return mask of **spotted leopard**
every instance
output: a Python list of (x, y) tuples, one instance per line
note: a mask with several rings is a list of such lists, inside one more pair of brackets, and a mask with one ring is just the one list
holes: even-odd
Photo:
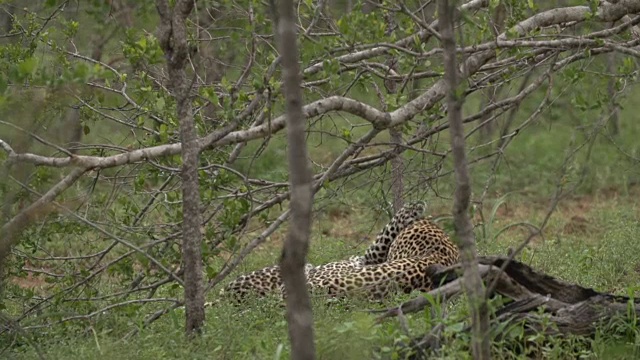
[[(339, 272), (343, 270), (354, 269), (367, 265), (382, 263), (386, 260), (389, 246), (398, 234), (423, 216), (426, 206), (424, 202), (409, 203), (399, 210), (377, 236), (375, 240), (365, 252), (365, 256), (353, 256), (346, 260), (329, 263), (315, 267), (309, 265), (305, 270), (307, 277), (316, 272), (321, 273)], [(262, 297), (271, 292), (284, 291), (279, 266), (275, 265), (240, 276), (232, 281), (221, 291), (221, 295), (230, 294), (239, 302), (248, 294), (253, 293)]]
[(352, 256), (348, 258), (348, 259), (324, 264), (316, 266), (311, 269), (306, 273), (307, 277), (317, 271), (331, 271), (333, 270), (338, 271), (344, 269), (358, 268), (364, 266), (364, 256)]
[(406, 258), (413, 258), (434, 255), (439, 256), (439, 264), (443, 266), (450, 266), (458, 262), (459, 252), (458, 248), (444, 231), (429, 219), (425, 218), (417, 221), (400, 233), (390, 246), (387, 261), (391, 261)]
[[(229, 295), (234, 298), (237, 302), (241, 302), (246, 296), (253, 293), (254, 295), (265, 296), (274, 289), (278, 289), (282, 282), (279, 265), (274, 265), (244, 274), (239, 276), (227, 285), (220, 293), (220, 295)], [(304, 269), (306, 275), (307, 275), (316, 268), (311, 264), (307, 263)]]
[(377, 236), (374, 241), (365, 252), (364, 259), (364, 265), (372, 265), (384, 263), (387, 259), (389, 247), (400, 233), (418, 220), (424, 217), (424, 213), (426, 209), (426, 203), (421, 201), (409, 203), (399, 210), (390, 221)]
[[(381, 300), (393, 293), (399, 292), (410, 293), (415, 290), (426, 292), (432, 289), (432, 283), (426, 271), (430, 266), (440, 265), (441, 258), (437, 253), (417, 258), (405, 258), (389, 261), (381, 264), (364, 266), (359, 268), (343, 269), (336, 271), (315, 272), (309, 276), (307, 281), (310, 292), (314, 295), (327, 295), (331, 297), (362, 296), (371, 300)], [(282, 296), (286, 297), (284, 290)]]
[[(387, 262), (381, 264), (367, 265), (358, 268), (328, 269), (324, 271), (314, 271), (308, 274), (307, 283), (312, 293), (322, 293), (332, 296), (343, 296), (360, 293), (379, 301), (391, 292), (398, 290), (408, 293), (414, 290), (427, 291), (431, 290), (432, 284), (426, 272), (427, 268), (433, 265), (450, 266), (458, 262), (459, 256), (459, 250), (446, 233), (435, 224), (428, 219), (420, 219), (402, 231), (390, 245)], [(285, 291), (282, 297), (286, 297)]]

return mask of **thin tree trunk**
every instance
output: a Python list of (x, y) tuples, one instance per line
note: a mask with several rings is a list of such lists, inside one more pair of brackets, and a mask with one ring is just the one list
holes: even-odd
[(465, 141), (461, 110), (463, 99), (459, 97), (458, 80), (458, 71), (456, 57), (456, 47), (453, 26), (455, 5), (446, 0), (439, 0), (438, 5), (442, 44), (444, 52), (445, 76), (448, 86), (447, 97), (447, 105), (450, 128), (451, 144), (454, 161), (456, 184), (454, 199), (453, 211), (455, 234), (461, 253), (462, 266), (464, 271), (464, 285), (466, 294), (468, 298), (472, 320), (472, 341), (471, 348), (474, 359), (490, 359), (489, 326), (489, 320), (486, 302), (484, 296), (485, 292), (478, 268), (477, 253), (473, 231), (473, 227), (468, 212), (470, 203), (471, 191), (465, 148)]
[(304, 268), (309, 245), (313, 196), (312, 187), (312, 175), (307, 151), (302, 103), (301, 77), (298, 54), (294, 5), (292, 0), (280, 0), (277, 11), (273, 2), (279, 50), (282, 58), (283, 87), (286, 103), (289, 170), (291, 223), (281, 256), (280, 265), (284, 285), (288, 295), (286, 301), (288, 326), (292, 352), (290, 357), (295, 360), (315, 359), (315, 350), (313, 328), (313, 319), (309, 294), (307, 289)]
[[(392, 192), (394, 213), (398, 212), (404, 205), (404, 201), (403, 197), (404, 191), (403, 175), (404, 165), (404, 161), (401, 154), (399, 154), (391, 159), (392, 173), (392, 181), (391, 188)], [(396, 128), (389, 128), (391, 143), (400, 146), (403, 141), (402, 134), (400, 130)]]
[[(503, 32), (506, 18), (506, 5), (503, 3), (499, 3), (497, 7), (495, 8), (489, 25), (491, 28), (494, 38)], [(502, 86), (500, 85), (496, 85), (485, 89), (480, 93), (487, 99), (481, 103), (480, 111), (486, 107), (494, 103), (498, 100), (498, 96)], [(497, 119), (495, 119), (483, 125), (480, 129), (481, 139), (484, 141), (489, 141), (497, 128), (496, 123)], [(491, 113), (487, 113), (478, 120), (478, 123), (482, 124), (491, 117)]]
[[(619, 106), (617, 105), (615, 97), (616, 93), (616, 77), (612, 76), (608, 80), (607, 89), (609, 100), (609, 105), (608, 110), (611, 117), (609, 120), (609, 131), (611, 135), (615, 136), (619, 135), (620, 131)], [(610, 75), (616, 73), (616, 52), (612, 52), (606, 55), (607, 71)], [(611, 22), (608, 27), (615, 27), (615, 22)]]
[(2, 8), (0, 8), (0, 35), (4, 35), (0, 39), (0, 43), (8, 43), (15, 40), (19, 37), (4, 37), (9, 34), (13, 27), (13, 20), (15, 5), (11, 2), (6, 2)]
[(159, 27), (159, 40), (167, 59), (167, 65), (169, 77), (169, 86), (176, 100), (177, 114), (180, 125), (180, 131), (182, 147), (182, 167), (181, 171), (183, 202), (183, 232), (182, 253), (183, 257), (186, 319), (186, 334), (190, 336), (200, 332), (205, 319), (201, 248), (202, 236), (200, 229), (201, 220), (199, 187), (197, 170), (199, 153), (193, 112), (190, 95), (191, 85), (187, 78), (184, 68), (189, 55), (187, 38), (186, 19), (193, 9), (195, 1), (191, 0), (178, 0), (173, 8), (169, 7), (168, 0), (156, 0), (156, 6), (162, 22)]
[[(392, 169), (391, 176), (391, 189), (393, 200), (394, 213), (399, 211), (404, 205), (403, 196), (404, 192), (403, 177), (404, 162), (401, 154), (399, 154), (391, 159), (391, 165)], [(402, 133), (399, 127), (389, 128), (390, 142), (399, 147), (403, 142)], [(388, 94), (397, 94), (399, 82), (394, 80), (385, 80), (384, 84)], [(391, 73), (397, 71), (397, 58), (391, 55), (387, 58), (386, 63), (389, 67), (389, 71), (386, 75), (390, 76), (394, 74)], [(393, 31), (395, 21), (392, 14), (385, 14), (386, 30), (386, 35), (390, 35)]]

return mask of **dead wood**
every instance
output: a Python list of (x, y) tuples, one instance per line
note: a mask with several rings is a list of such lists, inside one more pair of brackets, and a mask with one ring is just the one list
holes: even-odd
[[(521, 324), (524, 336), (535, 334), (554, 336), (576, 335), (581, 336), (593, 336), (599, 326), (604, 325), (619, 317), (640, 316), (640, 299), (633, 299), (628, 297), (599, 292), (593, 289), (566, 282), (535, 270), (523, 263), (513, 260), (507, 262), (507, 257), (479, 257), (479, 272), (486, 285), (496, 280), (496, 286), (491, 296), (498, 294), (512, 300), (492, 313), (491, 326), (495, 340), (502, 340), (506, 334), (500, 332), (499, 329), (508, 329), (510, 324)], [(426, 269), (432, 281), (441, 285), (427, 294), (443, 301), (463, 293), (461, 265), (450, 267), (432, 266)], [(413, 353), (409, 358), (422, 358), (432, 351), (441, 343), (442, 326), (436, 326), (431, 332), (415, 338), (405, 347)], [(420, 311), (432, 303), (424, 295), (404, 303), (396, 308), (387, 309), (377, 320), (380, 321), (388, 317)], [(472, 328), (468, 327), (461, 334), (470, 332)]]

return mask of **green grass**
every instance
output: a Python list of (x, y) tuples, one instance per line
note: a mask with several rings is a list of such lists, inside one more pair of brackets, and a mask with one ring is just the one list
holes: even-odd
[[(148, 328), (128, 340), (120, 340), (132, 328), (137, 326), (138, 317), (114, 314), (104, 316), (80, 331), (65, 331), (36, 335), (37, 342), (49, 359), (254, 359), (287, 358), (289, 350), (284, 312), (277, 300), (256, 299), (241, 308), (223, 303), (207, 309), (207, 321), (203, 337), (191, 343), (182, 336), (184, 310), (179, 309), (165, 316)], [(537, 269), (566, 280), (607, 292), (640, 295), (640, 260), (634, 254), (640, 253), (640, 226), (637, 221), (638, 205), (625, 197), (593, 202), (593, 208), (580, 214), (590, 221), (585, 233), (568, 231), (566, 225), (571, 219), (560, 212), (549, 225), (547, 241), (535, 240), (520, 259)], [(315, 328), (319, 359), (358, 359), (378, 345), (391, 352), (393, 339), (402, 339), (404, 335), (396, 320), (390, 320), (377, 325), (373, 324), (374, 316), (360, 311), (377, 307), (375, 305), (354, 300), (328, 306), (320, 299), (314, 299)], [(315, 233), (310, 257), (312, 262), (329, 261), (357, 253), (364, 248), (365, 244), (359, 246), (328, 236)], [(484, 254), (504, 254), (508, 247), (517, 245), (523, 238), (521, 231), (516, 230), (507, 232), (494, 241), (479, 240), (480, 251)], [(626, 338), (613, 343), (609, 335), (594, 341), (594, 351), (608, 356), (609, 352), (628, 354), (635, 349)], [(277, 259), (278, 249), (269, 247), (250, 256), (242, 271), (271, 264)], [(428, 312), (408, 316), (413, 336), (429, 330)], [(26, 344), (13, 348), (10, 358), (36, 359), (33, 348)], [(459, 341), (444, 348), (455, 358), (461, 357)], [(568, 353), (561, 351), (563, 343), (549, 350), (550, 358), (561, 358)], [(514, 218), (496, 218), (496, 227), (514, 220)], [(388, 301), (389, 306), (411, 296), (399, 296)], [(452, 306), (460, 312), (460, 303)], [(539, 215), (532, 214), (534, 222)], [(451, 317), (462, 316), (453, 312)], [(362, 225), (359, 230), (367, 231)]]

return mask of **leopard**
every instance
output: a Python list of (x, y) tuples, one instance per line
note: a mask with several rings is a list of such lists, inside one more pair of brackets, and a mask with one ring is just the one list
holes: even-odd
[(387, 261), (392, 261), (404, 258), (418, 258), (434, 254), (440, 256), (439, 264), (443, 266), (451, 266), (459, 261), (459, 250), (456, 244), (450, 238), (445, 231), (432, 221), (432, 219), (424, 218), (415, 222), (410, 226), (401, 232), (392, 243), (389, 248)]
[[(394, 259), (381, 264), (363, 266), (358, 268), (344, 269), (337, 271), (316, 271), (307, 278), (308, 291), (314, 296), (326, 296), (330, 298), (363, 297), (368, 300), (380, 302), (386, 299), (391, 295), (400, 292), (408, 294), (414, 291), (427, 292), (433, 289), (433, 285), (427, 270), (432, 266), (439, 266), (442, 259), (440, 255), (435, 253), (420, 257)], [(281, 287), (283, 299), (287, 297), (286, 291)]]
[(373, 243), (365, 250), (364, 259), (364, 265), (374, 265), (383, 263), (387, 260), (389, 249), (396, 237), (406, 229), (412, 226), (413, 223), (424, 218), (427, 205), (425, 201), (415, 201), (417, 202), (408, 203), (399, 210), (395, 214), (390, 221), (376, 237)]
[[(230, 295), (236, 303), (242, 303), (248, 295), (253, 294), (262, 297), (266, 296), (274, 289), (278, 289), (282, 282), (281, 274), (279, 265), (274, 265), (240, 275), (220, 291), (219, 295), (223, 296)], [(304, 271), (306, 276), (315, 269), (315, 266), (309, 263), (305, 263)]]
[[(273, 265), (240, 276), (228, 284), (219, 294), (222, 296), (229, 294), (234, 299), (236, 303), (242, 303), (250, 293), (261, 298), (271, 293), (277, 294), (279, 289), (283, 288), (283, 282), (279, 265)], [(304, 272), (306, 277), (317, 271), (321, 272), (340, 271), (347, 269), (354, 269), (363, 266), (364, 262), (364, 256), (352, 256), (347, 259), (328, 263), (316, 266), (309, 263), (305, 263)]]
[[(305, 274), (307, 278), (316, 272), (320, 274), (327, 273), (339, 273), (343, 271), (359, 269), (364, 266), (385, 263), (388, 251), (396, 236), (412, 224), (423, 217), (426, 209), (426, 203), (422, 201), (407, 203), (407, 204), (397, 212), (376, 237), (374, 241), (366, 250), (364, 256), (353, 256), (345, 260), (327, 263), (322, 265), (305, 267)], [(260, 296), (265, 296), (270, 293), (282, 293), (284, 288), (278, 264), (237, 277), (221, 290), (220, 295), (230, 294), (237, 302), (241, 302), (250, 293)]]
[[(415, 222), (399, 233), (389, 247), (386, 263), (362, 266), (358, 268), (322, 269), (310, 273), (307, 278), (307, 284), (311, 293), (323, 293), (332, 297), (344, 297), (348, 295), (360, 293), (372, 300), (379, 301), (391, 293), (399, 289), (408, 294), (414, 290), (429, 291), (432, 287), (431, 281), (426, 271), (428, 267), (436, 265), (445, 267), (455, 265), (459, 260), (459, 249), (451, 240), (444, 230), (427, 217)], [(284, 290), (281, 297), (286, 298)]]
[(343, 269), (347, 269), (358, 268), (364, 266), (364, 257), (355, 255), (343, 260), (322, 264), (314, 267), (304, 274), (308, 277), (316, 271), (339, 271)]

